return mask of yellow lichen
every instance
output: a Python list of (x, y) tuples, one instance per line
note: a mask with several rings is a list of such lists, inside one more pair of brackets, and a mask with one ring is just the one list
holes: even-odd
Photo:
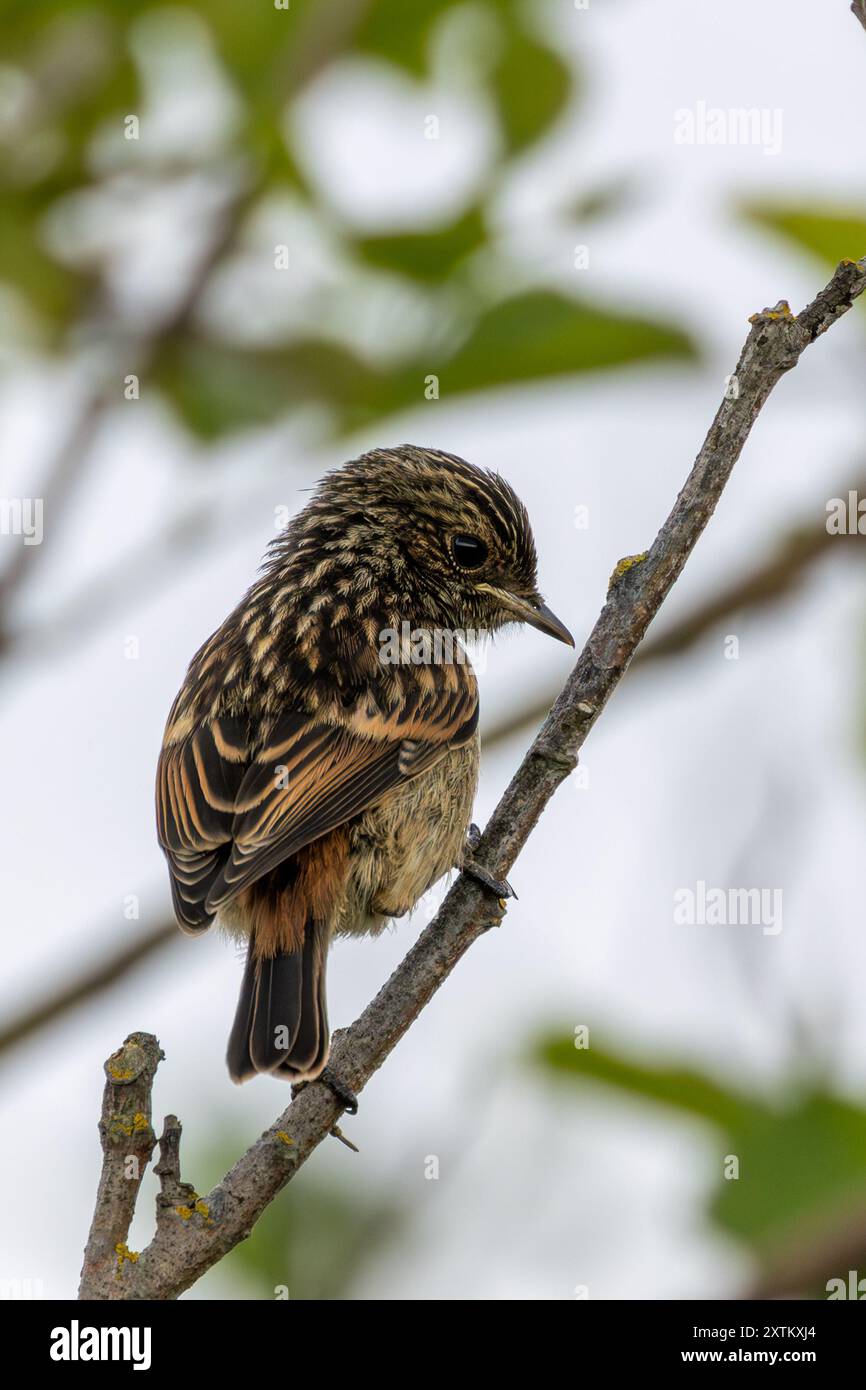
[(130, 1068), (125, 1068), (113, 1063), (109, 1063), (107, 1068), (112, 1078), (117, 1081), (129, 1081), (134, 1078), (135, 1072)]
[(120, 1114), (113, 1115), (110, 1122), (112, 1131), (130, 1137), (137, 1132), (145, 1132), (149, 1130), (149, 1122), (146, 1116), (141, 1112), (136, 1112), (131, 1120), (127, 1120)]
[(610, 577), (609, 584), (609, 588), (615, 584), (626, 572), (636, 565), (644, 561), (647, 557), (647, 551), (642, 553), (625, 557), (620, 560), (615, 567)]
[(117, 1255), (117, 1262), (118, 1274), (122, 1269), (125, 1260), (135, 1264), (139, 1259), (139, 1252), (130, 1251), (125, 1243), (119, 1243), (115, 1245), (115, 1251)]
[(205, 1220), (206, 1224), (214, 1224), (207, 1204), (193, 1192), (190, 1199), (194, 1201), (194, 1206), (186, 1205), (180, 1205), (175, 1207), (175, 1211), (184, 1221), (188, 1221), (197, 1213)]
[(276, 1132), (275, 1136), (279, 1141), (285, 1145), (290, 1146), (294, 1145), (295, 1141), (284, 1131), (281, 1130)]
[(787, 301), (783, 300), (773, 309), (766, 309), (759, 313), (752, 314), (749, 318), (749, 322), (753, 324), (758, 322), (763, 319), (767, 319), (774, 321), (793, 317), (790, 307)]

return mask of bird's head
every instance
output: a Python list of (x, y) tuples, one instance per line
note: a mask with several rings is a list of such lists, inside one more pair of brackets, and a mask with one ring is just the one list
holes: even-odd
[(527, 511), (509, 484), (496, 474), (479, 468), (454, 455), (406, 444), (395, 448), (374, 450), (326, 475), (304, 512), (305, 524), (294, 537), (311, 554), (332, 557), (354, 577), (357, 597), (374, 589), (389, 588), (408, 618), (460, 629), (493, 630), (520, 621), (573, 646), (572, 635), (544, 603), (537, 586), (537, 555)]

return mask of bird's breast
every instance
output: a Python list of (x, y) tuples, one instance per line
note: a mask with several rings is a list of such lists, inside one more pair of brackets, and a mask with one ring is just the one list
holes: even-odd
[(349, 831), (349, 885), (337, 929), (341, 935), (381, 931), (389, 918), (403, 916), (434, 883), (461, 861), (477, 785), (479, 764), (479, 742), (477, 734), (465, 746), (449, 751), (430, 769), (416, 777), (361, 816)]

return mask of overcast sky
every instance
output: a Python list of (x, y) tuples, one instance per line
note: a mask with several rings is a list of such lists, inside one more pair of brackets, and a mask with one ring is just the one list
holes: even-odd
[[(769, 1086), (798, 1060), (792, 1020), (801, 1017), (839, 1087), (861, 1098), (866, 1078), (862, 848), (866, 787), (861, 753), (864, 601), (843, 558), (816, 571), (804, 592), (766, 615), (711, 634), (694, 653), (629, 677), (584, 750), (590, 785), (565, 784), (511, 875), (519, 896), (501, 930), (478, 942), (362, 1096), (360, 1116), (345, 1123), (362, 1156), (328, 1143), (312, 1162), (350, 1183), (405, 1190), (414, 1210), (410, 1238), (354, 1291), (360, 1296), (569, 1298), (581, 1284), (595, 1297), (718, 1296), (735, 1287), (743, 1257), (701, 1222), (699, 1208), (719, 1169), (711, 1132), (595, 1090), (554, 1092), (519, 1060), (538, 1027), (586, 1025), (621, 1046), (685, 1058), (745, 1087)], [(7, 926), (1, 1000), (10, 1012), (92, 960), (113, 930), (118, 944), (167, 911), (168, 883), (153, 831), (152, 781), (165, 715), (190, 656), (250, 582), (282, 502), (294, 508), (323, 469), (378, 442), (427, 442), (502, 471), (527, 503), (538, 541), (542, 590), (581, 643), (599, 609), (613, 564), (651, 543), (704, 437), (754, 311), (785, 296), (798, 309), (827, 279), (821, 267), (737, 219), (738, 200), (786, 196), (866, 208), (863, 153), (866, 40), (842, 1), (730, 0), (726, 6), (593, 0), (584, 12), (562, 0), (546, 8), (558, 41), (586, 70), (587, 99), (511, 185), (499, 212), (517, 255), (550, 284), (683, 323), (706, 349), (703, 366), (636, 369), (451, 405), (445, 397), (333, 450), (286, 426), (224, 443), (209, 470), (162, 410), (145, 401), (116, 411), (61, 552), (48, 559), (29, 611), (45, 614), (197, 497), (222, 506), (223, 541), (165, 583), (157, 563), (148, 597), (116, 613), (81, 646), (21, 664), (0, 708), (7, 798), (1, 890)], [(251, 1141), (288, 1097), (266, 1078), (234, 1090), (222, 1062), (241, 969), (231, 948), (215, 935), (178, 944), (115, 993), (13, 1054), (3, 1085), (4, 1166), (22, 1199), (7, 1215), (1, 1274), (42, 1278), (47, 1296), (67, 1296), (75, 1286), (98, 1170), (97, 1124), (103, 1059), (134, 1028), (157, 1032), (167, 1055), (156, 1086), (155, 1113), (179, 1112), (199, 1191), (221, 1174), (207, 1171), (207, 1131), (217, 1120)], [(660, 625), (758, 562), (775, 537), (863, 471), (863, 317), (858, 311), (832, 330), (776, 390)], [(466, 103), (355, 63), (311, 90), (297, 120), (346, 215), (372, 226), (375, 209), (427, 218), (468, 188), (487, 135)], [(74, 384), (33, 361), (10, 366), (0, 389), (0, 452), (16, 485), (39, 467), (74, 398)], [(401, 958), (442, 895), (433, 894), (408, 922), (374, 942), (339, 943), (329, 959), (331, 1026), (349, 1024)], [(487, 723), (569, 670), (569, 652), (526, 630), (496, 642), (480, 679)], [(783, 930), (674, 925), (673, 894), (698, 882), (783, 889)], [(677, 112), (756, 107), (770, 114), (765, 145), (677, 144)], [(588, 230), (589, 269), (573, 269), (574, 234), (551, 213), (569, 186), (577, 197), (622, 176), (635, 184), (632, 200)], [(528, 740), (528, 733), (486, 757), (475, 819), (483, 824)], [(421, 167), (405, 131), (432, 101), (445, 118), (436, 161)], [(163, 223), (152, 216), (143, 239), (156, 274)], [(190, 1295), (240, 1292), (218, 1272)], [(150, 1208), (143, 1198), (130, 1245), (147, 1241)], [(441, 1155), (440, 1181), (424, 1181), (426, 1155)], [(123, 918), (128, 894), (140, 899), (140, 921)], [(726, 660), (724, 638), (739, 637), (739, 660)], [(574, 526), (579, 505), (589, 505), (589, 530)], [(145, 260), (135, 292), (149, 295)]]

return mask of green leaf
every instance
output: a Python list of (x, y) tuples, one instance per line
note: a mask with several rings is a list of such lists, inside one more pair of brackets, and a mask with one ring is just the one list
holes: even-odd
[(423, 402), (427, 376), (439, 375), (442, 397), (661, 356), (692, 357), (696, 353), (688, 338), (675, 328), (578, 304), (550, 292), (532, 292), (502, 303), (482, 316), (467, 341), (454, 355), (438, 360), (429, 351), (391, 371), (371, 366), (342, 345), (311, 338), (277, 349), (246, 350), (190, 338), (165, 350), (152, 379), (168, 396), (190, 428), (207, 440), (232, 429), (263, 425), (301, 404), (320, 403), (333, 409), (335, 430), (345, 432)]
[(677, 1065), (650, 1065), (634, 1061), (594, 1043), (588, 1048), (577, 1048), (573, 1036), (555, 1034), (540, 1040), (532, 1049), (533, 1060), (549, 1071), (581, 1081), (591, 1080), (625, 1091), (638, 1098), (673, 1107), (732, 1130), (742, 1124), (751, 1104), (750, 1097), (735, 1093), (697, 1071)]
[(0, 279), (16, 290), (31, 310), (35, 310), (50, 341), (56, 343), (64, 325), (69, 322), (78, 308), (90, 282), (89, 278), (57, 263), (41, 248), (37, 220), (28, 204), (17, 204), (6, 198), (0, 205)]
[(195, 0), (194, 6), (209, 28), (221, 60), (232, 82), (241, 92), (249, 109), (257, 114), (267, 111), (273, 124), (278, 126), (281, 105), (309, 64), (314, 68), (321, 45), (318, 31), (327, 36), (328, 57), (339, 57), (341, 52), (339, 0), (292, 0), (287, 9), (276, 9), (273, 0), (261, 0), (254, 4), (244, 4), (234, 0)]
[[(725, 1137), (726, 1151), (737, 1155), (740, 1161), (739, 1180), (720, 1182), (710, 1210), (717, 1223), (768, 1255), (783, 1248), (802, 1226), (832, 1226), (866, 1202), (866, 1113), (825, 1092), (815, 1091), (788, 1100), (778, 1109), (757, 1102), (748, 1109), (742, 1124)], [(842, 1271), (827, 1270), (827, 1278)]]
[[(0, 274), (40, 316), (50, 341), (58, 342), (96, 276), (91, 270), (80, 271), (56, 261), (42, 243), (43, 218), (66, 195), (93, 184), (88, 152), (93, 135), (108, 117), (116, 117), (119, 130), (123, 112), (136, 109), (138, 88), (135, 70), (123, 46), (123, 28), (97, 7), (47, 6), (39, 11), (40, 24), (32, 24), (32, 13), (7, 4), (8, 33), (7, 58), (14, 55), (23, 72), (34, 70), (37, 83), (46, 81), (44, 70), (60, 70), (62, 54), (63, 80), (52, 85), (48, 101), (35, 103), (29, 122), (21, 135), (0, 144)], [(28, 158), (28, 141), (45, 142), (52, 155), (43, 165)]]
[(515, 22), (510, 20), (505, 26), (503, 50), (491, 74), (491, 85), (507, 150), (511, 154), (521, 152), (544, 135), (564, 109), (570, 97), (573, 83), (572, 74), (565, 62), (550, 49), (538, 42)]
[(368, 6), (366, 18), (355, 35), (354, 46), (357, 50), (375, 55), (400, 66), (419, 77), (426, 75), (429, 40), (433, 30), (442, 15), (459, 4), (462, 0), (377, 0), (374, 4)]
[(866, 254), (866, 208), (845, 210), (817, 210), (806, 206), (759, 204), (747, 204), (743, 209), (744, 214), (753, 222), (780, 234), (794, 244), (819, 258), (823, 263), (835, 267), (842, 259), (858, 259)]
[(485, 244), (486, 232), (483, 216), (479, 208), (472, 208), (451, 225), (435, 231), (363, 237), (354, 240), (355, 251), (368, 263), (425, 282), (435, 283), (444, 280), (461, 260)]
[[(805, 1224), (835, 1224), (847, 1212), (866, 1203), (866, 1112), (814, 1085), (786, 1087), (778, 1097), (770, 1098), (734, 1090), (692, 1068), (674, 1064), (636, 1062), (604, 1047), (575, 1048), (573, 1036), (557, 1034), (540, 1039), (531, 1051), (532, 1060), (546, 1070), (579, 1085), (589, 1080), (622, 1091), (635, 1099), (672, 1108), (705, 1121), (719, 1131), (714, 1170), (718, 1180), (710, 1203), (710, 1215), (721, 1226), (746, 1242), (767, 1261), (780, 1253)], [(723, 1167), (732, 1155), (739, 1161), (738, 1177), (725, 1179)]]
[(695, 358), (696, 348), (684, 332), (672, 326), (575, 301), (551, 291), (537, 290), (509, 299), (487, 312), (454, 358), (441, 366), (442, 392), (472, 390), (593, 369), (606, 368), (653, 357)]
[(18, 62), (26, 53), (34, 41), (40, 42), (53, 37), (51, 31), (57, 20), (68, 29), (75, 23), (96, 24), (106, 20), (119, 21), (125, 25), (142, 12), (153, 8), (152, 0), (100, 0), (99, 4), (90, 0), (41, 0), (37, 6), (26, 0), (0, 0), (0, 25), (2, 25), (4, 45), (3, 51), (4, 61)]
[(164, 350), (152, 379), (163, 390), (188, 426), (199, 436), (209, 440), (229, 431), (267, 424), (291, 409), (307, 402), (333, 406), (341, 422), (356, 403), (373, 402), (382, 392), (382, 379), (347, 349), (323, 341), (309, 340), (278, 349), (245, 350), (198, 340), (186, 340)]

